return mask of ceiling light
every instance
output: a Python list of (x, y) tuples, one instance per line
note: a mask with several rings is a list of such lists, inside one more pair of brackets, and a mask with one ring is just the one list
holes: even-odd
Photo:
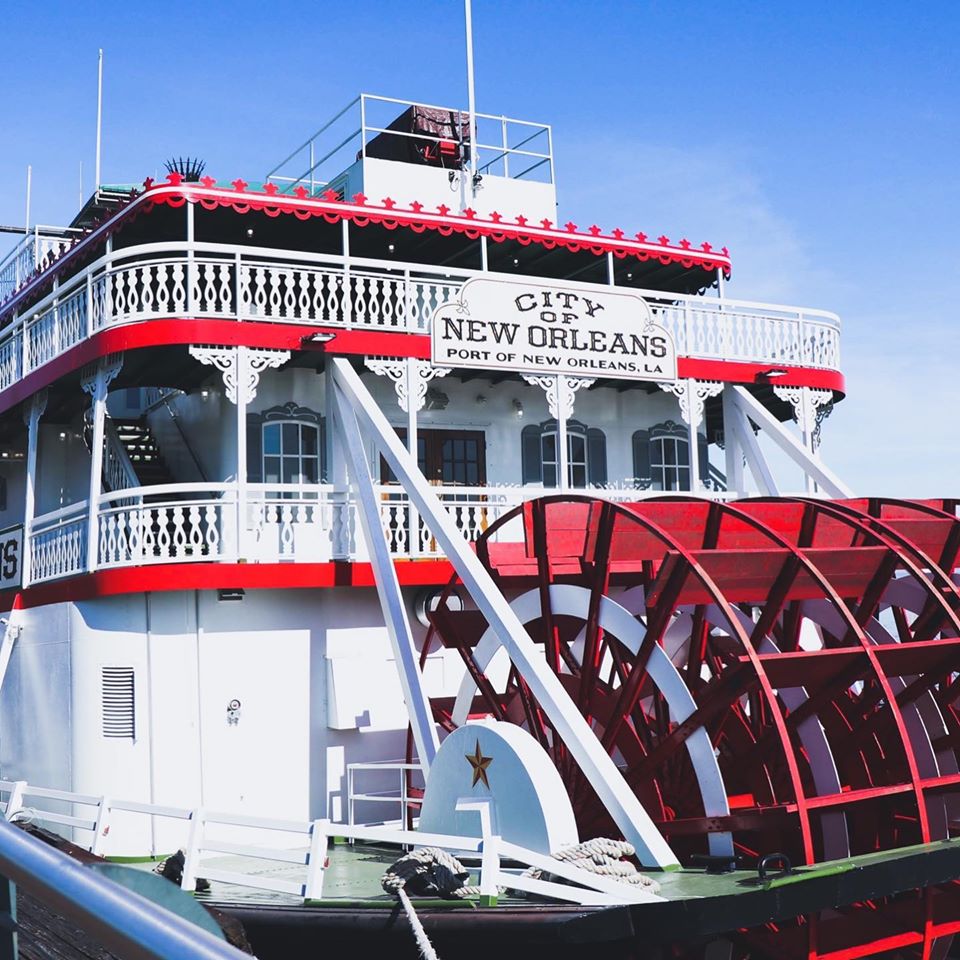
[(513, 405), (514, 411), (517, 418), (522, 418), (524, 414), (524, 410), (522, 402), (518, 399), (513, 399)]

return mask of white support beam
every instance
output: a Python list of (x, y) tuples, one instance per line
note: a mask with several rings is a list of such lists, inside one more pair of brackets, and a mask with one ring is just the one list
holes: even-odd
[(730, 419), (731, 427), (738, 444), (743, 451), (748, 465), (761, 494), (768, 496), (778, 496), (779, 492), (776, 482), (762, 452), (749, 420), (737, 405), (735, 399), (731, 401), (732, 411)]
[(722, 405), (724, 432), (725, 471), (728, 491), (742, 495), (746, 492), (745, 488), (743, 470), (743, 449), (733, 423), (733, 418), (736, 414), (737, 410), (730, 394), (731, 384), (726, 384), (723, 389), (722, 398)]
[(0, 643), (0, 690), (1, 692), (12, 655), (14, 646), (19, 638), (21, 631), (22, 611), (20, 607), (13, 606), (6, 618), (0, 618), (0, 624), (4, 625), (3, 639)]
[[(446, 557), (450, 560), (466, 588), (505, 648), (515, 666), (627, 840), (633, 844), (643, 865), (672, 869), (679, 865), (675, 856), (556, 675), (548, 667), (543, 656), (437, 496), (346, 358), (334, 358), (331, 363), (337, 389), (338, 409), (356, 415), (360, 425), (371, 432), (379, 444), (381, 452), (428, 525)], [(385, 588), (375, 567), (381, 596)], [(372, 496), (372, 484), (368, 485), (367, 496)]]
[[(359, 518), (377, 583), (377, 591), (392, 648), (420, 762), (427, 774), (440, 744), (425, 687), (398, 579), (381, 522), (379, 506), (370, 473), (361, 433), (352, 404), (343, 391), (334, 389), (334, 430), (343, 456), (347, 463), (359, 508)], [(388, 431), (399, 445), (395, 432), (388, 426)], [(368, 403), (374, 404), (368, 393)]]
[(746, 493), (743, 478), (743, 460), (745, 459), (759, 491), (766, 497), (780, 496), (776, 481), (757, 440), (749, 420), (738, 406), (731, 383), (727, 385), (723, 393), (723, 424), (724, 434), (736, 450), (737, 462), (739, 469), (739, 491)]
[(32, 524), (35, 513), (37, 466), (37, 460), (39, 440), (39, 423), (47, 405), (47, 390), (42, 390), (33, 396), (25, 406), (23, 412), (23, 418), (28, 430), (28, 438), (25, 483), (24, 514), (21, 573), (21, 584), (23, 588), (29, 585), (31, 577), (31, 566), (30, 559)]
[(733, 385), (733, 399), (738, 408), (769, 436), (779, 448), (826, 492), (830, 497), (845, 498), (854, 496), (851, 490), (815, 456), (810, 453), (752, 394), (741, 385)]

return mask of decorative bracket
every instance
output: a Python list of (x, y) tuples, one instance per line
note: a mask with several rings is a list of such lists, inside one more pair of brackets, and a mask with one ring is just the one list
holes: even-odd
[(774, 386), (773, 393), (781, 400), (790, 404), (793, 408), (793, 418), (798, 424), (803, 435), (809, 438), (811, 448), (814, 452), (820, 446), (821, 424), (832, 411), (833, 405), (833, 391), (806, 387)]
[(29, 400), (24, 402), (22, 408), (22, 416), (24, 424), (29, 428), (36, 429), (36, 425), (39, 421), (46, 409), (48, 398), (48, 391), (45, 387), (33, 395)]
[(580, 378), (570, 377), (562, 374), (554, 375), (530, 375), (524, 374), (523, 378), (528, 384), (539, 387), (545, 391), (551, 416), (558, 421), (570, 419), (573, 413), (576, 392), (581, 389), (590, 387), (596, 380), (590, 378)]
[(433, 379), (443, 377), (450, 373), (450, 368), (435, 367), (428, 361), (415, 358), (398, 359), (383, 357), (366, 357), (365, 366), (372, 372), (379, 376), (386, 376), (393, 382), (397, 396), (399, 407), (405, 412), (409, 412), (410, 402), (412, 396), (414, 412), (419, 412), (424, 406), (429, 382)]
[(225, 396), (233, 405), (238, 403), (238, 387), (240, 391), (240, 398), (245, 406), (255, 399), (260, 376), (264, 369), (280, 367), (290, 359), (291, 351), (241, 347), (213, 346), (190, 346), (189, 351), (192, 356), (203, 364), (213, 366), (221, 372), (224, 384)]
[(703, 420), (706, 399), (721, 394), (724, 387), (722, 381), (689, 379), (657, 383), (661, 390), (672, 393), (678, 398), (681, 416), (683, 421), (697, 430)]
[(82, 390), (90, 395), (94, 403), (106, 399), (108, 385), (117, 377), (123, 366), (123, 356), (119, 354), (110, 354), (97, 362), (86, 366), (82, 372), (80, 381)]

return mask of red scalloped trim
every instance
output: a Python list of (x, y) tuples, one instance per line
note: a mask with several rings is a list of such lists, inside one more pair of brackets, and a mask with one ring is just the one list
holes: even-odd
[(568, 221), (561, 230), (545, 219), (540, 228), (528, 226), (528, 219), (520, 214), (511, 225), (495, 210), (486, 221), (478, 218), (473, 208), (456, 215), (443, 203), (436, 214), (426, 212), (424, 205), (414, 200), (408, 210), (398, 209), (394, 200), (385, 197), (381, 206), (371, 205), (363, 194), (354, 195), (352, 203), (339, 200), (331, 190), (321, 199), (307, 199), (307, 191), (299, 186), (292, 197), (278, 194), (275, 184), (267, 184), (263, 192), (248, 192), (246, 182), (238, 178), (232, 182), (233, 191), (215, 187), (215, 179), (205, 176), (199, 184), (184, 185), (179, 174), (170, 173), (165, 182), (157, 183), (147, 177), (141, 194), (131, 193), (130, 199), (111, 215), (97, 223), (88, 235), (61, 250), (57, 257), (45, 257), (32, 277), (0, 305), (0, 321), (27, 294), (33, 295), (76, 256), (80, 258), (95, 238), (109, 236), (127, 221), (162, 205), (178, 208), (191, 201), (208, 210), (226, 206), (243, 215), (255, 210), (273, 218), (288, 213), (303, 221), (317, 216), (332, 224), (346, 219), (361, 228), (373, 223), (391, 230), (403, 226), (419, 234), (429, 229), (448, 237), (456, 232), (474, 240), (483, 235), (498, 243), (513, 239), (525, 247), (535, 242), (547, 249), (562, 247), (574, 253), (587, 250), (597, 256), (611, 252), (618, 260), (632, 257), (642, 262), (655, 260), (665, 265), (676, 263), (687, 269), (697, 267), (711, 273), (721, 268), (729, 278), (731, 263), (726, 246), (717, 254), (709, 243), (700, 244), (700, 255), (686, 238), (674, 247), (663, 234), (652, 244), (642, 232), (635, 234), (636, 241), (628, 240), (619, 228), (604, 236), (599, 226), (593, 224), (586, 234), (577, 232), (577, 225)]
[[(331, 223), (346, 219), (361, 227), (376, 223), (392, 230), (403, 225), (419, 233), (429, 229), (446, 236), (461, 234), (473, 239), (485, 236), (498, 243), (513, 239), (525, 246), (535, 242), (547, 249), (562, 247), (573, 252), (588, 251), (598, 256), (611, 251), (619, 260), (631, 256), (641, 261), (656, 260), (665, 265), (677, 263), (688, 269), (696, 267), (712, 272), (721, 269), (729, 274), (730, 262), (726, 247), (718, 255), (708, 243), (701, 244), (702, 255), (698, 255), (689, 240), (682, 240), (678, 246), (670, 246), (664, 236), (658, 244), (645, 243), (646, 236), (639, 233), (637, 243), (627, 240), (619, 228), (606, 237), (595, 224), (586, 235), (574, 232), (569, 222), (564, 230), (555, 229), (549, 221), (542, 221), (542, 228), (527, 227), (527, 217), (516, 217), (516, 226), (506, 224), (501, 214), (492, 214), (490, 220), (481, 220), (471, 208), (460, 215), (450, 212), (450, 208), (441, 203), (437, 214), (426, 213), (422, 204), (414, 202), (409, 210), (400, 210), (391, 198), (385, 198), (382, 206), (372, 205), (366, 197), (358, 194), (351, 203), (334, 199), (308, 200), (304, 197), (282, 197), (274, 190), (261, 193), (242, 192), (242, 198), (236, 192), (203, 187), (204, 195), (196, 194), (196, 187), (182, 193), (161, 192), (149, 204), (180, 206), (186, 201), (197, 203), (209, 210), (224, 206), (244, 215), (253, 210), (275, 218), (282, 213), (291, 214), (301, 220), (320, 217)], [(150, 192), (158, 189), (152, 185)]]

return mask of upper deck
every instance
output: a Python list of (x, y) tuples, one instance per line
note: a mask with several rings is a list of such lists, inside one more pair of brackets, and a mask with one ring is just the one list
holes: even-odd
[[(318, 331), (364, 333), (364, 339), (339, 335), (335, 349), (381, 355), (428, 356), (430, 322), (436, 308), (456, 298), (460, 286), (471, 277), (497, 273), (531, 279), (559, 279), (572, 288), (619, 287), (641, 295), (676, 341), (681, 376), (753, 383), (773, 370), (781, 383), (843, 390), (839, 351), (839, 318), (826, 311), (693, 294), (731, 269), (728, 254), (688, 243), (651, 242), (640, 234), (629, 240), (621, 230), (579, 232), (572, 223), (559, 230), (546, 220), (532, 228), (524, 216), (480, 218), (472, 211), (402, 209), (388, 197), (377, 204), (359, 195), (348, 201), (283, 195), (270, 183), (257, 192), (239, 179), (226, 189), (212, 181), (186, 185), (173, 173), (165, 184), (150, 184), (105, 223), (61, 253), (0, 304), (0, 408), (6, 408), (80, 364), (133, 343), (142, 347), (173, 342), (217, 342), (225, 336), (217, 321), (244, 321), (249, 344), (297, 349)], [(67, 366), (51, 362), (71, 354)]]
[[(591, 486), (620, 501), (681, 489), (721, 496), (744, 491), (741, 455), (771, 493), (744, 417), (797, 418), (807, 452), (815, 454), (821, 418), (843, 390), (837, 316), (826, 311), (732, 299), (724, 295), (732, 264), (727, 248), (556, 221), (550, 127), (485, 116), (469, 138), (463, 113), (361, 96), (359, 126), (342, 137), (330, 123), (260, 182), (168, 179), (95, 196), (80, 215), (85, 231), (41, 250), (35, 237), (31, 267), (21, 250), (0, 300), (0, 443), (10, 466), (26, 466), (25, 504), (3, 508), (5, 525), (22, 519), (29, 584), (120, 567), (205, 561), (227, 564), (366, 562), (354, 500), (324, 424), (330, 412), (326, 381), (302, 379), (307, 370), (325, 376), (329, 355), (351, 355), (383, 407), (425, 464), (466, 538), (474, 540), (503, 512), (548, 488)], [(588, 304), (605, 300), (623, 331), (659, 326), (677, 359), (668, 375), (618, 378), (600, 361), (570, 387), (569, 403), (543, 370), (487, 369), (464, 358), (440, 369), (431, 364), (431, 334), (438, 311), (464, 310), (472, 290), (496, 288), (520, 309), (517, 284)], [(443, 558), (405, 491), (381, 468), (377, 483), (383, 529), (393, 556), (418, 561)], [(119, 401), (125, 388), (139, 395), (143, 435), (163, 430), (170, 476), (145, 480), (105, 406), (110, 381)], [(313, 453), (300, 453), (291, 477), (276, 472), (266, 439), (278, 417), (311, 441)], [(760, 410), (729, 421), (732, 385), (748, 386)], [(262, 353), (249, 398), (237, 400), (248, 354)], [(443, 392), (408, 403), (410, 391), (448, 373)], [(729, 481), (709, 459), (709, 446), (724, 450)], [(376, 117), (382, 106), (408, 108), (392, 123)], [(447, 576), (419, 565), (413, 581)], [(211, 379), (211, 365), (224, 374), (222, 392)], [(501, 131), (497, 143), (483, 132), (485, 123)], [(584, 388), (575, 422), (572, 393)], [(268, 365), (255, 405), (258, 374)], [(524, 407), (540, 422), (522, 422)]]

